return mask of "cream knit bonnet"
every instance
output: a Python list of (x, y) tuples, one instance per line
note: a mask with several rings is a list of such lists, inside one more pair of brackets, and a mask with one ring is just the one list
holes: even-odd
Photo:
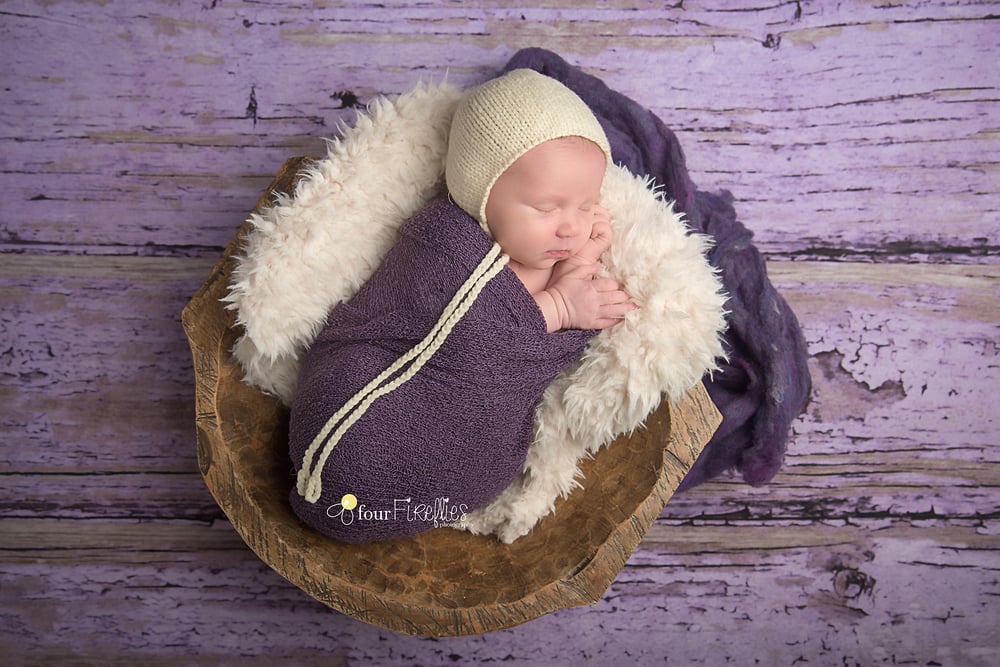
[(548, 140), (571, 136), (580, 136), (597, 144), (605, 154), (608, 167), (612, 164), (609, 142), (599, 122), (586, 104), (569, 88), (552, 78), (529, 69), (518, 69), (485, 83), (468, 93), (459, 104), (451, 125), (445, 173), (448, 190), (454, 202), (478, 221), (481, 227), (489, 234), (485, 211), (490, 192), (500, 175), (528, 150)]

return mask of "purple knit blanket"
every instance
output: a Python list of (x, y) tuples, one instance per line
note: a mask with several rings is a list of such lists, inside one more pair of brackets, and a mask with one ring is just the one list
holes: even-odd
[[(485, 287), (442, 345), (421, 370), (396, 390), (378, 398), (358, 421), (345, 431), (322, 468), (320, 500), (309, 504), (294, 488), (290, 496), (293, 509), (306, 524), (335, 539), (355, 543), (409, 536), (461, 518), (462, 514), (487, 504), (513, 481), (521, 471), (533, 434), (534, 412), (545, 388), (561, 370), (576, 360), (594, 331), (563, 331), (551, 335), (534, 300), (510, 268), (505, 266)], [(334, 308), (305, 358), (290, 418), (290, 455), (297, 471), (302, 468), (307, 448), (328, 421), (355, 393), (425, 338), (455, 293), (493, 246), (476, 222), (445, 197), (437, 197), (401, 227), (401, 238), (353, 299)], [(342, 502), (348, 493), (358, 504)]]
[(751, 242), (752, 234), (737, 218), (730, 193), (712, 194), (696, 189), (688, 174), (679, 141), (658, 117), (632, 100), (608, 88), (602, 81), (579, 70), (552, 52), (537, 48), (518, 51), (504, 69), (531, 68), (559, 80), (577, 93), (594, 111), (608, 135), (614, 160), (636, 174), (651, 176), (674, 199), (693, 230), (714, 237), (714, 247), (708, 259), (719, 270), (728, 296), (728, 330), (724, 337), (729, 359), (711, 380), (705, 380), (707, 390), (724, 417), (721, 425), (680, 487), (690, 488), (728, 470), (738, 468), (746, 482), (757, 485), (770, 481), (783, 461), (791, 422), (806, 408), (812, 386), (807, 366), (808, 352), (796, 316), (768, 279), (764, 260)]

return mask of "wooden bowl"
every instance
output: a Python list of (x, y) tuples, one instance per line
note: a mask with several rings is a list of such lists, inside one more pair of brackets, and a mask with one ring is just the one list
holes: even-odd
[[(432, 636), (471, 635), (513, 626), (561, 608), (596, 603), (627, 561), (722, 419), (700, 383), (674, 406), (665, 401), (632, 435), (619, 438), (582, 465), (583, 487), (556, 503), (556, 511), (543, 519), (528, 535), (507, 546), (495, 538), (442, 527), (411, 538), (361, 546), (337, 543), (304, 526), (292, 512), (287, 498), (295, 480), (287, 450), (287, 411), (278, 401), (242, 382), (242, 371), (229, 353), (240, 333), (220, 300), (227, 292), (234, 255), (250, 225), (244, 222), (207, 280), (183, 310), (183, 323), (192, 350), (196, 382), (196, 419), (199, 468), (211, 493), (249, 547), (268, 565), (317, 600), (354, 618), (406, 634)], [(310, 158), (288, 159), (254, 210), (271, 205), (275, 191), (291, 193), (298, 172)]]

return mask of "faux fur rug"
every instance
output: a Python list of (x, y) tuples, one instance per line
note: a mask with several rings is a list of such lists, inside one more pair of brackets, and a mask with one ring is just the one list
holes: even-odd
[[(377, 99), (352, 127), (341, 128), (342, 138), (328, 142), (328, 155), (310, 168), (291, 197), (281, 196), (271, 208), (251, 218), (253, 226), (233, 273), (227, 307), (237, 311), (237, 322), (246, 331), (232, 350), (248, 382), (290, 404), (294, 394), (301, 360), (334, 306), (353, 295), (374, 271), (398, 237), (399, 226), (442, 188), (449, 123), (461, 93), (448, 85), (422, 85), (398, 97)], [(719, 278), (706, 260), (709, 238), (691, 233), (671, 203), (649, 188), (646, 181), (617, 166), (608, 171), (600, 202), (613, 216), (614, 243), (603, 259), (608, 274), (619, 280), (640, 306), (626, 320), (593, 338), (579, 361), (559, 375), (545, 392), (536, 414), (535, 436), (520, 477), (489, 505), (467, 515), (463, 528), (476, 533), (491, 533), (508, 543), (527, 533), (541, 518), (553, 510), (554, 501), (578, 485), (578, 462), (621, 434), (634, 431), (665, 396), (676, 400), (716, 366), (723, 354), (721, 336), (725, 326), (724, 298)]]

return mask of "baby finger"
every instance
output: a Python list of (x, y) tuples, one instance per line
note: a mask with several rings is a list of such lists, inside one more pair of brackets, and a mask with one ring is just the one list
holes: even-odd
[(600, 292), (609, 292), (620, 291), (621, 287), (618, 282), (611, 278), (601, 277), (597, 277), (593, 282), (595, 289)]

